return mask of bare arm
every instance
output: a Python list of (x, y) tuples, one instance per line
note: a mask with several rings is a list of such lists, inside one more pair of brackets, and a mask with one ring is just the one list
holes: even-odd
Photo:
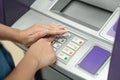
[[(37, 70), (49, 65), (50, 65), (55, 62), (56, 58), (55, 53), (53, 50), (52, 45), (51, 47), (51, 42), (55, 39), (55, 35), (58, 34), (62, 34), (66, 33), (66, 31), (63, 26), (57, 25), (53, 25), (47, 24), (49, 25), (40, 24), (36, 24), (24, 30), (19, 30), (0, 24), (0, 39), (5, 40), (9, 40), (21, 43), (21, 44), (30, 45), (31, 45), (27, 52), (26, 53), (26, 54), (19, 64), (16, 67), (11, 74), (7, 76), (5, 80), (32, 80), (35, 74), (35, 73)], [(48, 38), (45, 38), (43, 37), (47, 35), (54, 35)]]
[(15, 68), (5, 79), (6, 80), (33, 80), (34, 78), (35, 73), (38, 69), (38, 65), (39, 65), (38, 61), (37, 61), (30, 56), (29, 55), (25, 55), (25, 56), (21, 61)]
[(7, 40), (16, 41), (17, 43), (18, 39), (17, 41), (19, 30), (12, 28), (9, 27), (5, 25), (1, 24), (0, 25), (0, 39), (3, 40)]
[(56, 59), (55, 52), (54, 52), (52, 47), (51, 45), (51, 41), (53, 41), (54, 37), (50, 37), (52, 38), (43, 38), (39, 40), (34, 44), (33, 44), (27, 52), (25, 56), (15, 69), (13, 71), (5, 80), (32, 80), (35, 74), (35, 73), (37, 70), (52, 64), (54, 63)]
[(29, 46), (35, 42), (39, 39), (47, 35), (51, 35), (62, 34), (66, 33), (66, 31), (63, 26), (59, 25), (54, 25), (56, 24), (52, 25), (54, 24), (35, 24), (26, 29), (22, 30), (15, 29), (2, 24), (0, 24), (0, 39), (5, 40), (9, 40), (17, 42), (22, 44), (27, 45)]

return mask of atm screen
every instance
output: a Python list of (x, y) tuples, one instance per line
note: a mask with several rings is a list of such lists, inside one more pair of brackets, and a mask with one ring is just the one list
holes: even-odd
[(110, 16), (111, 16), (112, 12), (107, 11), (94, 6), (89, 5), (83, 2), (82, 2), (75, 0), (73, 1), (71, 1), (70, 4), (67, 5), (61, 12), (66, 15), (70, 17), (75, 21), (81, 24), (81, 23), (86, 26), (94, 30), (100, 30), (101, 28)]

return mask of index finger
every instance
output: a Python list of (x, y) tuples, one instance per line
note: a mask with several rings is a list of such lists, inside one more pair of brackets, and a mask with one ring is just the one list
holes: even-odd
[(52, 29), (54, 30), (49, 30), (45, 33), (51, 35), (63, 34), (68, 32), (66, 31), (68, 30), (63, 29), (59, 30), (61, 29)]

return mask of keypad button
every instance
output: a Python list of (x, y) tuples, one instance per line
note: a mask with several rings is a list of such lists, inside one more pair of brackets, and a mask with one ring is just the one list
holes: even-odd
[(53, 45), (54, 48), (60, 48), (62, 44), (58, 42), (55, 42)]
[(80, 46), (72, 42), (70, 42), (70, 44), (69, 42), (67, 46), (75, 50), (78, 50)]
[(54, 44), (56, 41), (55, 40), (50, 43)]
[(59, 38), (57, 41), (63, 44), (66, 40), (65, 38)]
[(67, 54), (60, 52), (62, 53), (57, 54), (57, 57), (65, 61), (66, 63), (70, 58), (71, 57), (67, 55)]
[(75, 51), (67, 47), (66, 46), (63, 50), (63, 52), (64, 52), (71, 56), (75, 53)]
[(68, 38), (72, 35), (70, 33), (66, 33), (61, 36), (67, 38)]
[(80, 45), (83, 45), (85, 41), (81, 38), (77, 37), (75, 37), (71, 40), (74, 42)]
[(52, 49), (55, 51), (57, 51), (57, 49), (55, 48)]

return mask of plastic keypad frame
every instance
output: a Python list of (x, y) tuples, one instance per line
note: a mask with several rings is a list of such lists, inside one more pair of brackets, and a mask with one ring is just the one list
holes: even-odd
[[(85, 42), (87, 40), (81, 37), (79, 37), (70, 32), (67, 33), (62, 35), (58, 35), (56, 40), (53, 41), (52, 45), (54, 48), (54, 49), (56, 52), (58, 59), (64, 63), (67, 63), (72, 57), (76, 52), (78, 49), (79, 51), (79, 49)], [(60, 53), (57, 53), (58, 52)]]

